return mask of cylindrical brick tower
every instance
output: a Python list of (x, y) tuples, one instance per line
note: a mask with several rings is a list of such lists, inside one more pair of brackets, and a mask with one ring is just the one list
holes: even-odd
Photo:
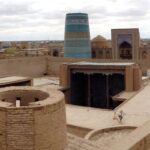
[(52, 90), (49, 91), (41, 89), (30, 87), (7, 87), (9, 88), (0, 89), (0, 150), (57, 150), (61, 150), (65, 149), (67, 141), (66, 131), (66, 127), (65, 106), (64, 95), (60, 91)]
[(64, 56), (66, 57), (77, 58), (91, 58), (91, 50), (90, 37), (89, 24), (88, 19), (88, 15), (84, 13), (70, 13), (66, 15), (65, 32)]

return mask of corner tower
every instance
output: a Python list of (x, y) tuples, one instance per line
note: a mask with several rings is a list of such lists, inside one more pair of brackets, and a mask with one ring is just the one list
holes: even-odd
[(61, 150), (65, 149), (67, 143), (66, 126), (65, 106), (64, 95), (60, 91), (52, 90), (49, 91), (37, 88), (31, 87), (9, 87), (0, 89), (0, 150), (57, 150)]

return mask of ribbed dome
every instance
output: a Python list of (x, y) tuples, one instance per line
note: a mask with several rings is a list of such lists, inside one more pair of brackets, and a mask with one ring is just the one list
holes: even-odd
[(96, 37), (92, 39), (92, 44), (93, 46), (91, 47), (100, 48), (110, 48), (110, 45), (108, 41), (107, 42), (107, 38), (106, 40), (103, 36), (100, 35), (96, 36)]
[(107, 43), (107, 41), (103, 36), (99, 35), (92, 39), (92, 41), (96, 42), (94, 41), (99, 41), (101, 42), (104, 41), (102, 42), (106, 41)]

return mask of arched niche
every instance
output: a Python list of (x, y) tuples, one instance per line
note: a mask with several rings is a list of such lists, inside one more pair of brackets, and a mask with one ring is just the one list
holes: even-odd
[(132, 46), (129, 42), (125, 41), (123, 41), (119, 46), (119, 55), (121, 59), (132, 59), (133, 55), (132, 57)]
[(54, 49), (53, 51), (53, 55), (54, 57), (58, 57), (59, 55), (59, 50), (58, 49)]

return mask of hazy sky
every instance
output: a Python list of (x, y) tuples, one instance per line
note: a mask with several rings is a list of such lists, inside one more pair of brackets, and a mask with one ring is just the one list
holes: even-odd
[(131, 27), (140, 29), (140, 34), (142, 38), (150, 38), (150, 0), (0, 0), (0, 40), (63, 40), (64, 38), (65, 14), (69, 12), (81, 12), (88, 13), (89, 15), (90, 28), (91, 38), (99, 34), (107, 38), (111, 38), (111, 28), (127, 28)]

